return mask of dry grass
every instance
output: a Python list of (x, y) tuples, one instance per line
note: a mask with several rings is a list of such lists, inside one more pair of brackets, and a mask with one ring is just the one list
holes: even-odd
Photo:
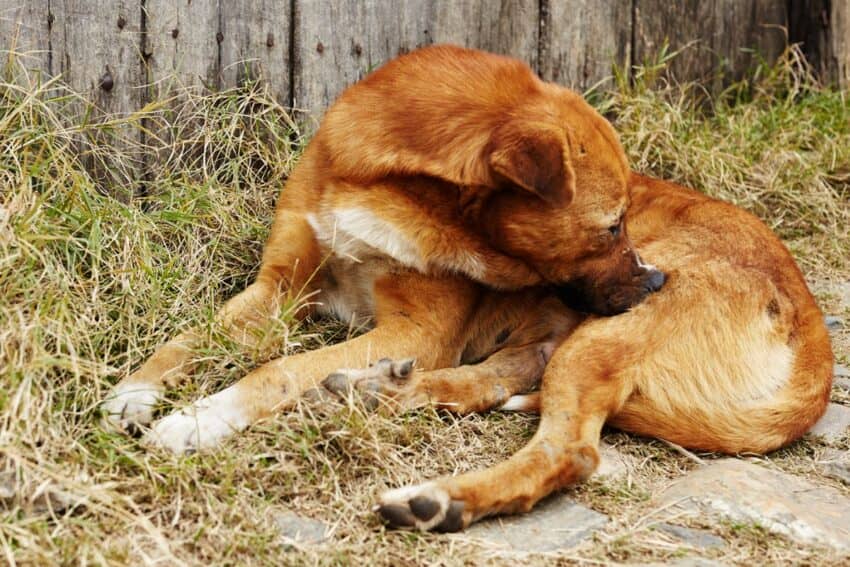
[[(392, 419), (362, 413), (357, 407), (302, 408), (251, 430), (214, 453), (183, 458), (143, 452), (134, 440), (102, 431), (96, 407), (109, 388), (176, 330), (189, 323), (209, 330), (198, 380), (172, 395), (182, 401), (222, 387), (267, 358), (341, 339), (355, 331), (326, 321), (296, 327), (283, 309), (277, 327), (283, 344), (244, 354), (222, 340), (210, 320), (217, 305), (247, 284), (256, 268), (272, 204), (302, 146), (299, 131), (285, 111), (256, 85), (215, 94), (186, 91), (175, 101), (161, 101), (128, 118), (94, 121), (81, 99), (57, 83), (40, 84), (11, 59), (0, 89), (0, 554), (17, 565), (80, 564), (457, 564), (497, 562), (465, 538), (386, 532), (369, 511), (374, 493), (383, 488), (487, 465), (508, 456), (529, 437), (536, 423), (532, 417), (495, 414), (458, 419), (427, 410)], [(850, 281), (850, 110), (842, 95), (815, 85), (793, 53), (782, 63), (716, 100), (706, 100), (694, 86), (663, 84), (657, 65), (643, 69), (635, 84), (598, 98), (599, 107), (614, 117), (635, 166), (736, 201), (760, 214), (786, 239), (812, 280)], [(614, 518), (600, 536), (564, 556), (530, 558), (533, 563), (644, 561), (676, 558), (689, 550), (659, 539), (646, 522), (648, 496), (693, 464), (659, 442), (612, 434), (608, 436), (641, 463), (632, 480), (611, 484), (596, 480), (574, 490), (576, 498)], [(832, 556), (789, 544), (752, 526), (712, 525), (730, 544), (713, 556), (736, 562), (823, 562)], [(275, 515), (288, 509), (333, 525), (333, 543), (317, 547), (285, 545), (274, 523)], [(807, 465), (818, 446), (804, 441), (772, 457), (787, 469), (815, 475)], [(158, 159), (143, 166), (138, 157), (153, 150)], [(840, 357), (848, 357), (846, 329), (841, 336)], [(838, 299), (826, 294), (821, 296), (834, 310)]]

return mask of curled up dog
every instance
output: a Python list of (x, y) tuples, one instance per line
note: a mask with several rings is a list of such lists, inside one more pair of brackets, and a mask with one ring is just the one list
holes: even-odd
[(341, 395), (353, 390), (402, 410), (431, 403), (461, 413), (500, 408), (541, 412), (538, 433), (522, 451), (493, 468), (389, 491), (378, 498), (378, 510), (391, 526), (455, 531), (486, 515), (526, 511), (552, 490), (589, 477), (598, 462), (597, 443), (604, 423), (692, 448), (732, 453), (771, 451), (802, 435), (826, 409), (831, 381), (832, 355), (822, 316), (790, 254), (766, 226), (745, 211), (673, 184), (631, 173), (613, 128), (574, 92), (539, 80), (523, 62), (452, 46), (425, 48), (392, 61), (346, 91), (329, 111), (281, 194), (256, 281), (222, 307), (218, 320), (234, 339), (249, 345), (258, 327), (295, 293), (313, 294), (299, 314), (371, 319), (375, 328), (361, 336), (334, 346), (271, 361), (222, 391), (153, 422), (153, 411), (164, 390), (191, 374), (195, 333), (179, 334), (116, 386), (104, 405), (110, 424), (122, 428), (151, 425), (145, 441), (180, 453), (210, 448), (255, 422), (293, 406), (306, 391), (323, 387)]

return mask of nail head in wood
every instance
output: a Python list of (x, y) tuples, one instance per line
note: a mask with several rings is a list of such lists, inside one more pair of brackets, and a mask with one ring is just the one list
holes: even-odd
[(101, 77), (99, 81), (99, 85), (101, 89), (107, 92), (111, 91), (114, 85), (114, 81), (112, 76), (108, 68), (105, 72)]

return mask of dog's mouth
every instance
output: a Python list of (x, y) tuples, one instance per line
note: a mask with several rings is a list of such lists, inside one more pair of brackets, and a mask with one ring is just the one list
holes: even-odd
[(667, 279), (665, 274), (659, 270), (653, 268), (646, 270), (627, 284), (613, 285), (590, 281), (584, 278), (579, 278), (555, 288), (557, 295), (562, 302), (570, 308), (581, 312), (605, 316), (611, 316), (623, 313), (641, 302), (650, 295), (662, 289)]

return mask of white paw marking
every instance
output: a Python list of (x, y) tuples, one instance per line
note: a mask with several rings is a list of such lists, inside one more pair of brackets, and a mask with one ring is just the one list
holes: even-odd
[(120, 382), (112, 390), (101, 406), (108, 424), (121, 429), (125, 430), (132, 425), (147, 425), (152, 421), (154, 408), (161, 398), (163, 393), (162, 389), (148, 384), (140, 383), (131, 383)]
[(413, 514), (409, 517), (416, 523), (413, 527), (424, 532), (430, 530), (441, 523), (445, 519), (451, 500), (449, 494), (432, 482), (408, 486), (386, 491), (379, 496), (375, 512), (383, 506), (397, 506), (409, 509), (411, 500), (418, 497), (425, 498), (432, 502), (437, 503), (439, 507), (436, 513), (429, 520), (422, 520)]
[(162, 447), (179, 454), (186, 454), (215, 447), (224, 439), (237, 432), (244, 430), (249, 424), (248, 414), (239, 403), (238, 395), (233, 386), (220, 392), (197, 401), (189, 407), (177, 411), (158, 421), (146, 435), (143, 442), (150, 445)]
[(517, 395), (511, 396), (501, 407), (497, 408), (502, 411), (527, 411), (534, 407), (534, 401), (535, 395), (530, 395), (524, 394), (522, 395)]

